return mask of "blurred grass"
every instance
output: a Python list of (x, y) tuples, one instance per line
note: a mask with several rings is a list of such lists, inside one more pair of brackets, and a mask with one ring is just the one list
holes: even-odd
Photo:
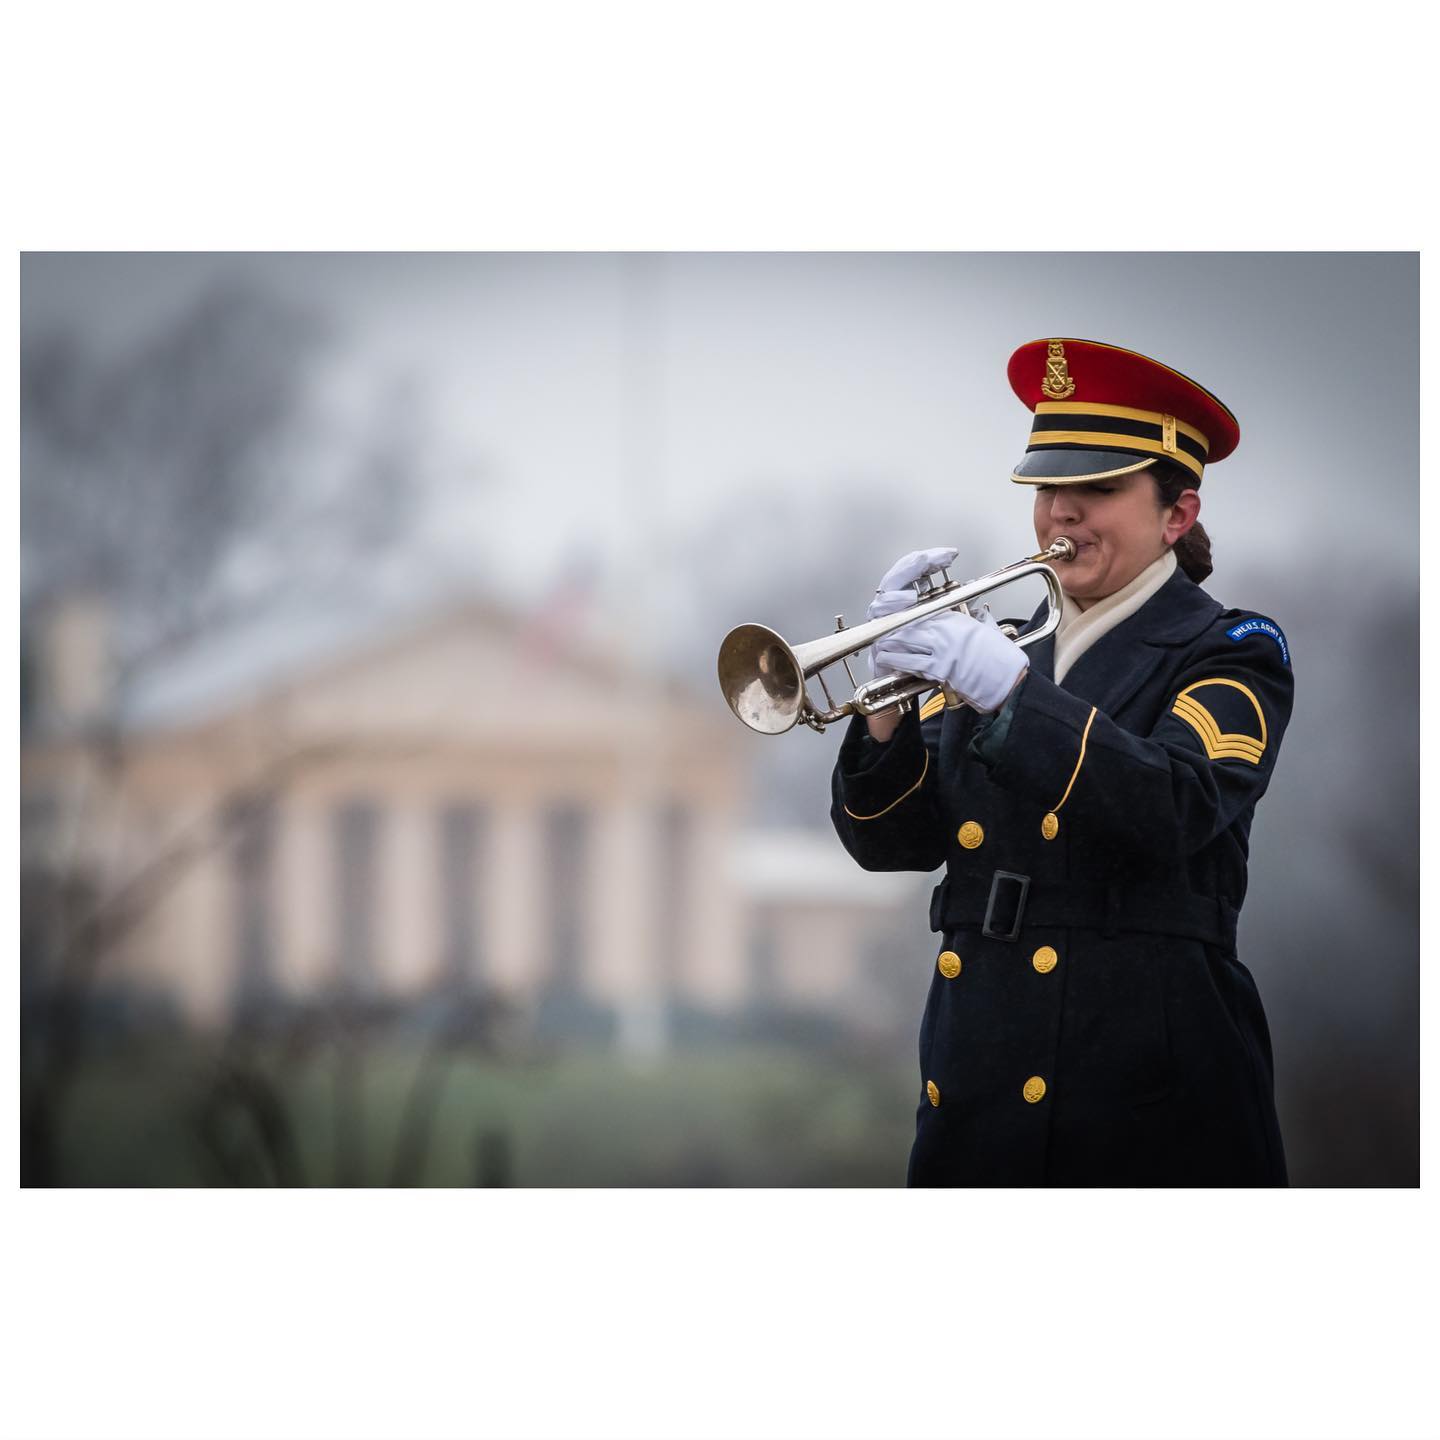
[[(273, 1048), (246, 1051), (243, 1067), (273, 1094), (293, 1143), (298, 1179), (307, 1185), (394, 1184), (397, 1145), (406, 1131), (416, 1164), (404, 1172), (413, 1183), (435, 1186), (887, 1186), (903, 1184), (912, 1130), (915, 1087), (913, 1065), (892, 1058), (748, 1045), (681, 1053), (640, 1069), (601, 1049), (567, 1050), (550, 1059), (500, 1061), (462, 1052), (428, 1074), (438, 1081), (424, 1145), (404, 1119), (426, 1052), (415, 1042), (390, 1040), (344, 1053), (331, 1048), (296, 1059)], [(234, 1054), (172, 1042), (163, 1047), (128, 1047), (88, 1060), (68, 1093), (59, 1124), (60, 1182), (67, 1185), (168, 1186), (274, 1182), (251, 1115), (233, 1106), (210, 1114), (210, 1135), (222, 1134), (230, 1165), (221, 1164), (202, 1124), (207, 1097), (220, 1074), (233, 1072)]]

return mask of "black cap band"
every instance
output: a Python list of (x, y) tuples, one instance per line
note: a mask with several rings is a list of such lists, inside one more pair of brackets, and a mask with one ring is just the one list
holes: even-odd
[[(1013, 478), (1027, 480), (1047, 478), (1077, 480), (1137, 467), (1150, 459), (1169, 459), (1201, 478), (1210, 444), (1203, 433), (1172, 415), (1116, 405), (1074, 402), (1037, 403), (1026, 457), (1013, 473)], [(1067, 453), (1085, 455), (1088, 460), (1060, 459)]]

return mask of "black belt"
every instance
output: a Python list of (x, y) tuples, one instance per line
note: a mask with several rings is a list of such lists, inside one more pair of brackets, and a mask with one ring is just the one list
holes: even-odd
[(930, 907), (930, 928), (937, 932), (947, 927), (978, 927), (987, 938), (1016, 941), (1026, 927), (1094, 930), (1110, 938), (1122, 933), (1147, 933), (1194, 939), (1234, 951), (1238, 910), (1224, 899), (1171, 890), (1130, 890), (1115, 886), (1085, 888), (1036, 883), (1026, 876), (997, 869), (987, 890), (982, 881), (962, 888), (953, 886), (948, 877), (935, 888)]

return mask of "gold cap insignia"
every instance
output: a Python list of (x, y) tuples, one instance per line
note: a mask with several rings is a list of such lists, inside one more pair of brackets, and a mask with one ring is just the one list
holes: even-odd
[(1064, 353), (1063, 342), (1056, 340), (1049, 341), (1045, 376), (1041, 388), (1043, 394), (1050, 400), (1064, 400), (1074, 394), (1076, 387), (1068, 372), (1068, 364)]

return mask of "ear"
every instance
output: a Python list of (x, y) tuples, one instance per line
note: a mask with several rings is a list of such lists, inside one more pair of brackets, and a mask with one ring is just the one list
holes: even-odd
[(1163, 533), (1164, 543), (1171, 547), (1191, 529), (1199, 517), (1201, 502), (1198, 492), (1193, 489), (1187, 489), (1181, 493), (1169, 510)]

